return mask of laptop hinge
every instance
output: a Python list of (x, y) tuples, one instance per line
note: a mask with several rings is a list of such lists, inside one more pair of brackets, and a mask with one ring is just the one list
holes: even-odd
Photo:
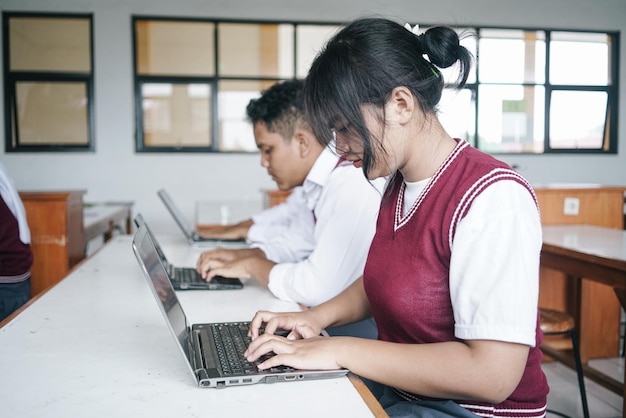
[(198, 331), (188, 328), (187, 345), (188, 357), (193, 367), (196, 371), (205, 367), (202, 360), (201, 351), (201, 344), (199, 340), (199, 335)]
[(205, 369), (198, 369), (197, 371), (196, 369), (196, 374), (198, 382), (200, 382), (201, 385), (207, 385), (209, 384), (208, 379), (209, 381), (209, 376)]

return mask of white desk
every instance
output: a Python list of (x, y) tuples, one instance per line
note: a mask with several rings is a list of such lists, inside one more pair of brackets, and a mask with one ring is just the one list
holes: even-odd
[[(551, 225), (543, 227), (543, 243), (541, 259), (542, 266), (563, 272), (575, 283), (583, 278), (604, 284), (612, 287), (623, 308), (626, 309), (626, 230), (586, 225)], [(593, 379), (622, 396), (624, 401), (623, 414), (626, 418), (626, 385), (589, 367), (584, 365), (585, 375)], [(587, 324), (578, 321), (578, 330), (582, 348), (585, 343), (585, 333)], [(578, 298), (578, 311), (583, 309), (600, 310), (598, 306), (589, 304), (582, 306), (584, 301)], [(555, 357), (567, 360), (568, 356), (564, 356), (554, 353)], [(619, 332), (618, 328), (607, 332)]]
[[(373, 414), (348, 378), (213, 389), (199, 388), (194, 382), (155, 302), (131, 249), (131, 236), (123, 235), (114, 238), (93, 256), (82, 263), (67, 277), (40, 297), (0, 329), (0, 414), (3, 418), (54, 417), (214, 417), (365, 417)], [(243, 290), (211, 292), (207, 291), (179, 292), (190, 322), (248, 319), (258, 309), (287, 310), (298, 309), (295, 305), (279, 301), (254, 281), (245, 281)], [(180, 239), (159, 239), (171, 262), (193, 266), (199, 250), (192, 249)]]
[(116, 227), (123, 233), (130, 234), (132, 225), (132, 202), (110, 203), (85, 203), (83, 211), (83, 221), (85, 233), (85, 241), (88, 241), (100, 235), (104, 235), (104, 241), (108, 241), (112, 237), (113, 231)]
[(544, 246), (554, 248), (561, 248), (562, 253), (572, 253), (576, 252), (580, 254), (579, 258), (584, 258), (598, 262), (602, 258), (604, 263), (622, 265), (626, 262), (626, 231), (612, 228), (588, 225), (551, 225), (547, 226), (543, 226), (543, 240)]
[(103, 203), (85, 203), (83, 210), (84, 240), (86, 257), (91, 255), (105, 243), (113, 237), (115, 231), (121, 234), (130, 234), (132, 230), (132, 202), (105, 202)]

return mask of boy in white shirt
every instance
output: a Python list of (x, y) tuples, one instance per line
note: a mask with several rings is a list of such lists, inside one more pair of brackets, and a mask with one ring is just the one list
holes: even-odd
[[(294, 80), (276, 84), (257, 99), (250, 102), (247, 109), (248, 117), (253, 123), (255, 140), (261, 153), (261, 162), (281, 190), (302, 186), (303, 197), (308, 210), (300, 211), (293, 218), (288, 229), (265, 243), (256, 244), (250, 249), (216, 249), (205, 252), (198, 258), (197, 269), (207, 280), (216, 275), (256, 279), (280, 299), (297, 302), (304, 306), (314, 306), (334, 297), (356, 280), (363, 272), (364, 264), (374, 232), (383, 182), (368, 182), (360, 169), (341, 159), (334, 151), (318, 142), (305, 119), (302, 108), (302, 82)], [(308, 254), (301, 250), (312, 240), (314, 247)]]

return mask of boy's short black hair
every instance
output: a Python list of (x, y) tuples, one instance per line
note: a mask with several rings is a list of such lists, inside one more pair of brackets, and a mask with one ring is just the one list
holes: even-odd
[(280, 134), (285, 140), (289, 141), (293, 136), (298, 123), (304, 123), (303, 102), (303, 89), (304, 83), (300, 80), (289, 80), (275, 84), (267, 90), (263, 91), (261, 97), (251, 100), (247, 106), (246, 111), (248, 119), (254, 124), (258, 123), (262, 123), (266, 125), (268, 131)]

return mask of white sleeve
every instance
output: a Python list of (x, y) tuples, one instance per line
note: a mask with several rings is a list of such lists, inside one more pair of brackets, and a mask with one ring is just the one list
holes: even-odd
[(249, 227), (246, 238), (249, 242), (254, 243), (264, 243), (268, 241), (272, 236), (276, 235), (280, 235), (284, 233), (287, 229), (287, 225), (281, 224), (259, 224), (255, 222)]
[(370, 244), (374, 234), (381, 195), (379, 190), (365, 180), (361, 170), (351, 166), (342, 166), (334, 170), (329, 181), (324, 190), (316, 207), (317, 221), (315, 225), (315, 247), (312, 253), (302, 262), (278, 264), (272, 268), (269, 278), (269, 289), (277, 297), (284, 300), (297, 302), (310, 306), (315, 306), (337, 295), (362, 275)]
[(247, 236), (248, 240), (252, 242), (265, 242), (276, 236), (284, 233), (287, 229), (295, 216), (302, 210), (306, 209), (301, 187), (295, 187), (284, 203), (280, 204), (266, 209), (252, 216), (253, 223), (249, 229)]
[(505, 341), (534, 346), (537, 315), (539, 278), (539, 257), (542, 244), (542, 231), (538, 209), (530, 193), (519, 183), (512, 181), (500, 181), (488, 187), (474, 201), (467, 215), (458, 225), (453, 243), (450, 271), (450, 290), (455, 319), (455, 336), (463, 340), (484, 339)]
[(250, 247), (259, 248), (265, 253), (266, 258), (276, 263), (300, 262), (310, 255), (316, 245), (314, 233), (315, 229), (315, 224), (312, 211), (305, 206), (301, 206), (299, 212), (292, 216), (289, 225), (277, 227), (270, 233), (265, 241), (253, 242)]

